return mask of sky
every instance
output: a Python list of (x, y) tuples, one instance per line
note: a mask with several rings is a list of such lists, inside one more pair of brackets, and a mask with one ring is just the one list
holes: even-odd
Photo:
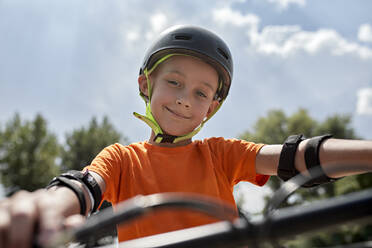
[[(47, 119), (49, 128), (63, 142), (66, 133), (87, 124), (93, 116), (100, 118), (107, 116), (117, 129), (133, 142), (147, 139), (151, 131), (146, 125), (132, 115), (133, 111), (144, 113), (144, 103), (138, 95), (137, 77), (146, 49), (160, 32), (171, 26), (179, 24), (197, 25), (208, 29), (222, 37), (230, 47), (234, 62), (234, 76), (229, 96), (220, 110), (204, 127), (195, 138), (200, 139), (213, 136), (235, 138), (245, 131), (251, 129), (258, 118), (266, 115), (269, 110), (282, 109), (288, 116), (301, 108), (307, 109), (310, 115), (320, 121), (333, 114), (348, 114), (353, 118), (352, 126), (360, 137), (371, 140), (372, 105), (372, 0), (204, 0), (174, 1), (166, 0), (149, 1), (139, 0), (113, 0), (97, 1), (68, 0), (60, 1), (36, 0), (0, 0), (0, 128), (18, 111), (23, 119), (32, 120), (38, 112)], [(262, 206), (262, 196), (269, 190), (244, 184), (239, 186), (239, 194), (250, 196), (244, 206), (250, 211), (259, 211)]]

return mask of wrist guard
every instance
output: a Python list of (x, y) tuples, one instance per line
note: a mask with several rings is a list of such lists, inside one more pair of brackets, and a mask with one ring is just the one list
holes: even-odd
[[(319, 156), (319, 149), (322, 142), (327, 139), (333, 136), (328, 134), (326, 135), (310, 138), (305, 148), (305, 159), (306, 167), (309, 171), (311, 177), (314, 177), (312, 180), (301, 186), (306, 187), (310, 187), (317, 186), (324, 183), (335, 181), (336, 179), (329, 178), (324, 172), (321, 167)], [(287, 138), (283, 145), (282, 150), (280, 156), (277, 174), (282, 180), (286, 181), (300, 173), (295, 167), (295, 156), (298, 146), (306, 138), (301, 134), (299, 135), (292, 135)], [(318, 167), (323, 175), (316, 177), (315, 178), (314, 170), (310, 170), (315, 167)]]
[(282, 149), (280, 156), (277, 174), (282, 180), (286, 181), (295, 176), (300, 173), (299, 172), (295, 167), (295, 156), (298, 146), (301, 141), (305, 140), (305, 137), (301, 134), (299, 135), (292, 135), (287, 138), (284, 143)]
[(85, 216), (86, 212), (86, 202), (83, 190), (71, 180), (71, 178), (66, 177), (61, 175), (52, 179), (52, 181), (48, 184), (49, 185), (45, 188), (48, 189), (54, 186), (62, 186), (66, 187), (70, 189), (74, 192), (78, 199), (80, 204), (80, 214)]
[(80, 214), (85, 215), (86, 211), (86, 203), (83, 190), (79, 187), (73, 182), (70, 180), (74, 180), (78, 181), (88, 189), (88, 193), (91, 197), (93, 201), (92, 204), (92, 212), (95, 212), (99, 206), (101, 201), (102, 195), (100, 188), (97, 182), (91, 174), (87, 170), (83, 172), (74, 170), (71, 170), (65, 173), (64, 173), (59, 176), (54, 178), (49, 184), (47, 188), (54, 186), (65, 186), (69, 188), (74, 191), (78, 198), (80, 203), (81, 210)]

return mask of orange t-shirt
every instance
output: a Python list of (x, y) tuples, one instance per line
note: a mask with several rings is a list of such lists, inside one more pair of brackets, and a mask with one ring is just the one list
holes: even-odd
[[(170, 148), (155, 146), (145, 142), (134, 143), (127, 146), (116, 144), (110, 146), (101, 151), (98, 155), (86, 169), (93, 171), (102, 176), (106, 184), (106, 190), (103, 199), (112, 203), (114, 205), (137, 195), (145, 195), (168, 192), (181, 192), (201, 194), (219, 199), (236, 206), (233, 196), (233, 186), (241, 181), (247, 181), (260, 186), (264, 185), (270, 176), (256, 174), (255, 165), (256, 155), (263, 145), (235, 139), (211, 138), (202, 140), (197, 140), (185, 146)], [(198, 213), (184, 210), (180, 211), (176, 210), (168, 211), (163, 210), (146, 217), (118, 227), (118, 238), (120, 242), (127, 240), (213, 222), (216, 220)]]

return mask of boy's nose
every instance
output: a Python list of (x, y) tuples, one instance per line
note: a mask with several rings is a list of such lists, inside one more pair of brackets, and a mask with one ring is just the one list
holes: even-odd
[(182, 98), (180, 98), (176, 99), (177, 106), (178, 105), (182, 105), (186, 107), (187, 108), (191, 107), (190, 106), (190, 104), (186, 100)]

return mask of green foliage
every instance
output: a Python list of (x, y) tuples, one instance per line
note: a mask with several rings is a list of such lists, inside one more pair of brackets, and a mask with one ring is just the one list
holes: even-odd
[(48, 131), (46, 121), (41, 115), (37, 115), (33, 121), (22, 121), (19, 114), (15, 114), (12, 120), (7, 123), (4, 129), (0, 130), (0, 174), (1, 182), (8, 193), (17, 189), (23, 189), (31, 191), (45, 186), (50, 181), (52, 177), (59, 173), (59, 169), (56, 164), (56, 160), (59, 153), (60, 148), (57, 142), (56, 136)]
[[(269, 111), (266, 117), (259, 118), (253, 128), (253, 131), (246, 131), (239, 138), (259, 143), (272, 144), (282, 144), (289, 135), (296, 134), (303, 134), (307, 137), (312, 137), (328, 133), (333, 134), (334, 138), (349, 139), (353, 139), (358, 138), (351, 126), (351, 117), (348, 115), (334, 115), (327, 118), (322, 122), (319, 122), (310, 117), (307, 111), (301, 108), (297, 112), (290, 116), (286, 116), (284, 112), (280, 110), (275, 110)], [(281, 207), (286, 207), (292, 205), (302, 204), (309, 201), (328, 198), (372, 187), (372, 174), (362, 174), (364, 175), (350, 176), (340, 180), (334, 183), (322, 185), (313, 189), (300, 189), (291, 197), (292, 201), (287, 201), (283, 203)], [(351, 228), (345, 227), (341, 230), (332, 234), (326, 233), (317, 235), (312, 238), (303, 238), (287, 244), (288, 247), (319, 247), (368, 240), (371, 236), (371, 226), (363, 227), (358, 226)], [(276, 177), (272, 177), (269, 181), (268, 185), (274, 191), (278, 189), (282, 184), (281, 180)], [(266, 201), (270, 200), (267, 197)]]
[[(46, 121), (39, 113), (33, 121), (22, 121), (19, 114), (15, 114), (13, 118), (4, 126), (0, 126), (0, 178), (3, 185), (8, 193), (21, 189), (32, 191), (39, 188), (45, 187), (53, 177), (59, 174), (63, 171), (71, 169), (80, 170), (91, 162), (94, 157), (105, 147), (116, 142), (128, 142), (113, 126), (109, 121), (107, 117), (104, 117), (101, 123), (97, 122), (96, 118), (92, 118), (88, 126), (73, 131), (66, 135), (66, 143), (63, 147), (58, 142), (56, 136), (48, 130)], [(59, 161), (60, 166), (56, 163)]]
[(93, 117), (90, 122), (87, 128), (86, 127), (82, 127), (66, 135), (66, 144), (62, 153), (62, 170), (80, 170), (91, 163), (91, 162), (100, 151), (107, 146), (120, 141), (123, 143), (127, 143), (127, 139), (122, 136), (119, 132), (115, 130), (114, 126), (110, 123), (107, 117), (104, 117), (101, 123), (97, 122), (96, 118)]
[(273, 110), (269, 111), (266, 117), (260, 117), (253, 127), (253, 131), (247, 131), (240, 135), (240, 138), (256, 142), (261, 142), (267, 144), (282, 144), (289, 135), (296, 134), (303, 134), (307, 137), (311, 137), (328, 133), (332, 133), (335, 138), (339, 138), (352, 139), (357, 138), (351, 126), (351, 120), (350, 116), (335, 115), (327, 118), (324, 122), (319, 123), (311, 117), (305, 109), (300, 109), (291, 116), (287, 117), (282, 110)]
[(275, 144), (282, 141), (286, 138), (287, 128), (287, 119), (285, 115), (282, 111), (278, 110), (273, 110), (268, 112), (268, 116), (259, 118), (254, 127), (254, 133), (247, 131), (240, 136), (240, 138), (251, 141), (256, 142), (260, 142), (268, 144)]

